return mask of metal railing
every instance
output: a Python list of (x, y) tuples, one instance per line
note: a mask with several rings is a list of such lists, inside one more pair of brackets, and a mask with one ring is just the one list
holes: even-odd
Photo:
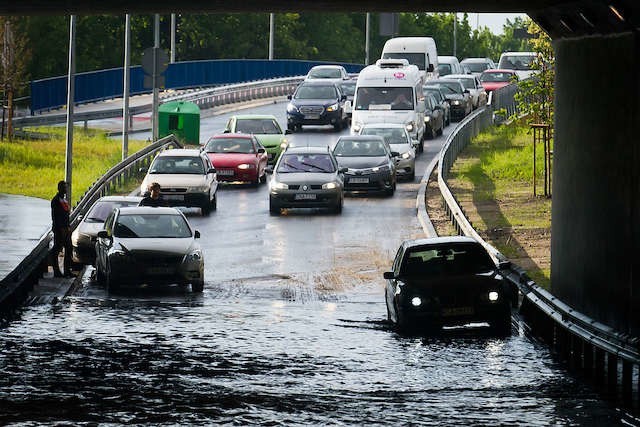
[[(632, 404), (632, 396), (640, 385), (640, 339), (616, 331), (612, 328), (594, 320), (564, 303), (530, 279), (524, 270), (512, 263), (509, 268), (500, 271), (513, 286), (517, 286), (522, 297), (520, 312), (533, 333), (548, 345), (573, 368), (578, 369), (590, 376), (596, 384), (605, 385), (610, 393), (627, 404)], [(446, 206), (447, 213), (459, 234), (473, 237), (480, 242), (497, 262), (506, 261), (506, 257), (495, 248), (481, 238), (468, 219), (448, 186), (446, 181), (449, 171), (459, 154), (479, 132), (493, 124), (494, 106), (489, 105), (475, 112), (462, 121), (448, 137), (439, 155), (438, 185)], [(509, 104), (506, 97), (500, 99), (503, 104), (497, 108), (506, 108)], [(516, 107), (511, 105), (511, 111), (516, 111)]]
[[(171, 147), (183, 147), (174, 136), (170, 135), (148, 146), (111, 168), (88, 189), (78, 202), (70, 215), (71, 228), (74, 229), (96, 200), (103, 196), (111, 193), (112, 189), (124, 184), (127, 180), (137, 175), (141, 168), (147, 168), (151, 161), (157, 153)], [(33, 250), (25, 257), (19, 265), (0, 281), (0, 323), (6, 320), (27, 296), (30, 291), (48, 267), (48, 263), (52, 233), (50, 228), (40, 239)]]

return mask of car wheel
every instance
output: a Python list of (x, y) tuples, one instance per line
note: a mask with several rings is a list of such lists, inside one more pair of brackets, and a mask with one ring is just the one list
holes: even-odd
[(97, 265), (95, 270), (96, 276), (96, 280), (98, 284), (104, 286), (105, 284), (105, 276), (104, 274), (98, 266)]
[(280, 215), (280, 206), (275, 202), (271, 199), (270, 198), (269, 207), (270, 214), (276, 216), (276, 215)]
[(210, 203), (210, 211), (217, 210), (217, 193), (216, 193)]
[(206, 202), (201, 206), (201, 212), (202, 216), (207, 216), (209, 215), (211, 210), (210, 207), (210, 203)]
[(192, 291), (195, 292), (199, 293), (203, 292), (204, 285), (204, 281), (193, 281), (191, 285)]
[(343, 209), (343, 200), (341, 199), (336, 205), (333, 210), (337, 214), (341, 214)]
[(495, 333), (501, 336), (507, 336), (511, 334), (511, 316), (510, 309), (505, 309), (503, 313), (496, 318), (495, 320), (490, 323), (491, 328), (495, 331)]
[(409, 181), (414, 181), (415, 179), (415, 170), (413, 170), (409, 176), (409, 178), (408, 176)]
[(437, 136), (441, 136), (443, 134), (444, 128), (444, 118), (441, 126), (437, 132), (436, 133)]
[(260, 183), (266, 183), (267, 181), (267, 176), (266, 171), (265, 173), (263, 169), (263, 173), (261, 177), (260, 175), (259, 182)]
[(295, 133), (296, 129), (296, 126), (294, 125), (288, 125), (287, 128), (291, 133)]
[(337, 123), (333, 125), (334, 129), (334, 130), (338, 132), (342, 130), (343, 126), (342, 122), (338, 122), (340, 123)]
[(112, 279), (110, 271), (106, 271), (104, 277), (105, 275), (104, 283), (105, 281), (105, 285), (107, 292), (116, 292), (118, 289), (118, 285), (114, 283)]

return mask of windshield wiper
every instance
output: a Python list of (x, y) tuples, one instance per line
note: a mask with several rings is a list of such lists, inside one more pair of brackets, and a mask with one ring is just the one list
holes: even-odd
[(332, 172), (326, 169), (316, 165), (310, 163), (304, 162), (299, 162), (303, 165), (311, 167), (322, 171), (323, 172)]

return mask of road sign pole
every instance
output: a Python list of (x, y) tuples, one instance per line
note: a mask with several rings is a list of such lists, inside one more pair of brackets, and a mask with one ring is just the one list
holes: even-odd
[(158, 50), (160, 46), (160, 39), (159, 30), (160, 22), (159, 14), (155, 14), (154, 35), (153, 65), (152, 82), (153, 91), (152, 112), (152, 129), (153, 143), (159, 139), (158, 112), (159, 104), (159, 91), (157, 83), (158, 73), (159, 75), (157, 60)]
[(129, 89), (130, 83), (130, 15), (126, 13), (125, 22), (125, 40), (124, 71), (123, 94), (123, 116), (122, 139), (122, 160), (126, 159), (128, 155), (128, 145), (129, 123)]
[(67, 105), (66, 141), (65, 181), (67, 182), (67, 196), (69, 204), (72, 205), (72, 169), (73, 147), (73, 139), (74, 95), (75, 88), (74, 84), (75, 76), (75, 37), (76, 15), (70, 15), (69, 40), (68, 76)]

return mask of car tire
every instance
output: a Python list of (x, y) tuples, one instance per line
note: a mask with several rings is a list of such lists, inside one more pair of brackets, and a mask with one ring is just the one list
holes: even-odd
[(436, 130), (436, 135), (439, 136), (443, 135), (444, 127), (444, 120), (443, 118), (443, 122), (439, 130), (437, 132)]
[(95, 272), (96, 274), (96, 280), (99, 285), (104, 286), (106, 283), (105, 275), (104, 274), (99, 267), (96, 266)]
[(496, 334), (500, 336), (507, 336), (511, 334), (511, 314), (510, 309), (505, 309), (503, 313), (490, 323), (491, 327)]
[(408, 179), (410, 181), (414, 181), (415, 179), (415, 170), (413, 170), (409, 176)]
[(193, 281), (191, 285), (192, 291), (198, 293), (202, 293), (204, 288), (204, 281)]
[(291, 133), (295, 133), (296, 129), (296, 126), (294, 125), (288, 125), (287, 128)]
[(210, 202), (210, 211), (218, 210), (217, 209), (217, 193), (215, 193), (213, 198)]
[(262, 177), (261, 175), (259, 178), (259, 183), (266, 183), (267, 181), (267, 176), (266, 172), (263, 171)]
[(280, 214), (280, 206), (271, 199), (270, 200), (269, 205), (269, 209), (270, 215), (275, 216), (281, 215)]
[(207, 216), (209, 215), (211, 211), (210, 207), (210, 203), (206, 202), (201, 207), (201, 212), (202, 216)]
[(343, 200), (341, 199), (336, 205), (333, 210), (335, 214), (341, 214), (343, 209)]
[(106, 271), (104, 275), (105, 276), (105, 280), (104, 281), (106, 290), (110, 293), (113, 292), (117, 292), (119, 289), (118, 285), (113, 282), (110, 272)]
[(333, 125), (334, 129), (336, 132), (340, 132), (343, 128), (343, 124), (344, 123), (340, 122)]

